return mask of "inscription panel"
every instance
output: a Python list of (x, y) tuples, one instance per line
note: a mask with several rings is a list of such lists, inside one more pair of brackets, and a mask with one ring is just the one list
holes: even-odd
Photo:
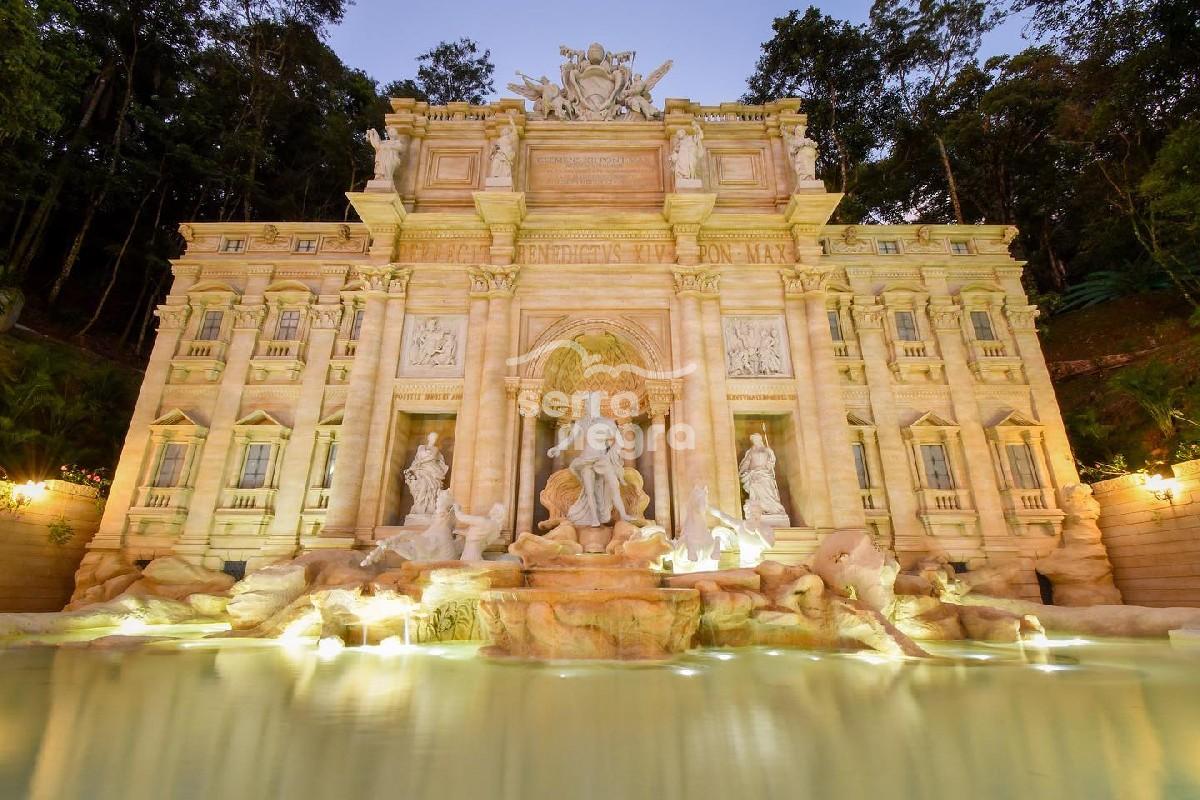
[(597, 240), (534, 240), (517, 242), (517, 263), (530, 264), (607, 264), (630, 263), (670, 263), (675, 261), (675, 248), (672, 242), (659, 240), (631, 241), (601, 239)]
[(664, 179), (660, 149), (656, 147), (632, 148), (596, 148), (530, 147), (527, 161), (527, 188), (535, 192), (596, 192), (639, 193), (664, 191)]
[(454, 263), (471, 264), (489, 261), (490, 247), (488, 242), (479, 240), (427, 239), (401, 239), (397, 247), (397, 260), (404, 262), (427, 263)]

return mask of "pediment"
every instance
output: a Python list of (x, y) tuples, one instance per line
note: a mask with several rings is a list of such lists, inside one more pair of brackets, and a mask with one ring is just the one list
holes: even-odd
[(873, 427), (873, 423), (866, 420), (860, 416), (852, 412), (847, 412), (847, 423), (853, 427)]
[(1041, 423), (1015, 410), (1013, 410), (1002, 415), (997, 421), (993, 423), (992, 427), (1041, 427)]
[(188, 290), (188, 294), (229, 294), (235, 296), (240, 296), (241, 292), (231, 285), (222, 281), (214, 280), (201, 280), (191, 286)]
[(202, 428), (199, 424), (179, 408), (172, 408), (153, 421), (150, 427), (175, 427), (184, 426)]
[(235, 427), (268, 427), (287, 428), (283, 424), (270, 414), (265, 411), (260, 409), (252, 412), (235, 423)]
[(310, 287), (298, 280), (280, 280), (270, 285), (264, 290), (264, 294), (297, 294), (312, 295), (313, 293)]
[(342, 425), (344, 418), (344, 409), (337, 409), (318, 422), (318, 427)]
[(908, 427), (913, 428), (958, 428), (957, 423), (946, 419), (939, 416), (933, 412), (929, 411), (919, 417), (911, 423)]

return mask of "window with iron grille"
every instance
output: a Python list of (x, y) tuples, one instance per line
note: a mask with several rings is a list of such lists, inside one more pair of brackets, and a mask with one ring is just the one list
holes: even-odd
[(184, 443), (166, 443), (163, 447), (161, 457), (155, 475), (153, 486), (160, 488), (174, 487), (178, 485), (181, 475), (187, 448)]
[(1028, 444), (1011, 444), (1006, 447), (1014, 481), (1018, 489), (1041, 489), (1040, 481), (1031, 450)]
[(268, 467), (271, 449), (271, 444), (249, 444), (246, 449), (246, 453), (238, 488), (245, 489), (255, 489), (262, 488), (264, 484)]
[(878, 242), (878, 252), (881, 254), (899, 254), (899, 245), (897, 241), (891, 240), (882, 240)]
[(300, 319), (300, 310), (285, 310), (280, 315), (276, 333), (276, 340), (294, 340), (298, 338)]
[(966, 241), (950, 241), (950, 247), (951, 253), (955, 255), (970, 255), (970, 244)]
[(914, 313), (909, 311), (899, 311), (894, 314), (898, 338), (903, 341), (919, 341), (920, 339), (917, 328)]
[(308, 254), (309, 253), (315, 253), (317, 250), (317, 240), (309, 238), (310, 239), (299, 239), (296, 243), (295, 252)]
[(332, 442), (329, 447), (326, 458), (324, 470), (323, 483), (323, 488), (331, 488), (336, 462), (338, 447), (338, 442)]
[(245, 240), (240, 238), (236, 238), (232, 239), (226, 239), (222, 245), (222, 252), (233, 253), (240, 253), (244, 251), (245, 247)]
[(954, 484), (948, 463), (947, 454), (944, 446), (939, 444), (921, 445), (921, 451), (929, 489), (948, 490), (954, 489)]
[(200, 328), (197, 335), (197, 339), (209, 341), (218, 339), (220, 335), (221, 326), (223, 319), (223, 311), (210, 310), (206, 311)]
[(356, 340), (360, 338), (365, 312), (362, 308), (355, 310), (349, 336), (350, 340)]
[(827, 313), (832, 339), (836, 342), (844, 341), (844, 336), (841, 324), (839, 312), (836, 310), (829, 310)]
[(861, 443), (852, 443), (853, 456), (858, 483), (859, 488), (863, 490), (870, 488), (870, 479), (864, 445)]
[(992, 325), (990, 314), (986, 311), (977, 310), (970, 312), (970, 317), (973, 327), (976, 340), (983, 341), (995, 341), (996, 339)]

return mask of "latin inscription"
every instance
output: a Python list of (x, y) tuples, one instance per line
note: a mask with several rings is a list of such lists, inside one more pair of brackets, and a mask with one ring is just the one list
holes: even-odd
[(631, 149), (585, 150), (549, 148), (531, 148), (529, 156), (527, 185), (530, 191), (601, 192), (663, 192), (662, 162), (658, 148)]
[(669, 263), (675, 260), (674, 245), (668, 242), (605, 241), (521, 242), (517, 244), (516, 262), (524, 264), (597, 264), (620, 263)]
[(733, 242), (708, 242), (699, 244), (702, 263), (723, 264), (789, 264), (795, 261), (790, 243), (774, 242), (731, 241)]
[(476, 263), (488, 261), (490, 252), (488, 243), (473, 241), (464, 242), (449, 240), (401, 240), (398, 247), (398, 260), (406, 262), (427, 263)]

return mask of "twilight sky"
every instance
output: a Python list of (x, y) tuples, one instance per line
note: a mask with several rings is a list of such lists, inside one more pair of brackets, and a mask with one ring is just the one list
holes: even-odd
[[(862, 22), (871, 4), (869, 0), (822, 0), (804, 3), (781, 0), (691, 0), (687, 4), (657, 0), (608, 0), (604, 2), (573, 0), (536, 0), (520, 3), (477, 0), (356, 0), (342, 24), (332, 31), (328, 42), (347, 64), (364, 70), (381, 83), (416, 75), (415, 57), (443, 41), (468, 36), (491, 50), (496, 69), (494, 77), (498, 96), (515, 96), (503, 87), (519, 69), (536, 77), (545, 74), (558, 81), (559, 44), (581, 49), (594, 40), (615, 51), (636, 50), (638, 71), (647, 73), (669, 58), (674, 60), (673, 68), (653, 92), (654, 99), (685, 97), (708, 105), (739, 98), (758, 58), (761, 43), (771, 37), (771, 21), (791, 9), (816, 4), (828, 15)], [(1015, 21), (994, 32), (985, 43), (983, 56), (1022, 49), (1021, 23)]]

